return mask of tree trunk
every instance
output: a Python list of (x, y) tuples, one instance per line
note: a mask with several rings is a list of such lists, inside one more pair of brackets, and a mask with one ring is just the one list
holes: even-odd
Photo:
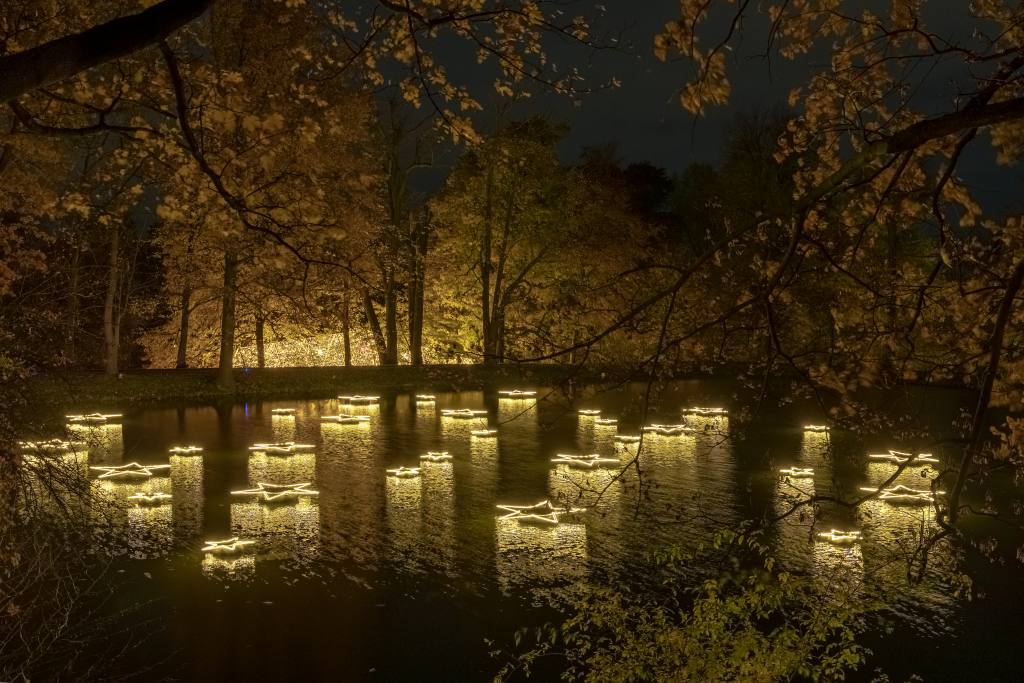
[(351, 350), (350, 327), (350, 311), (351, 307), (350, 296), (350, 288), (346, 285), (343, 301), (342, 323), (343, 341), (344, 363), (345, 367), (351, 367)]
[(258, 312), (256, 318), (255, 337), (257, 353), (257, 368), (265, 368), (265, 354), (264, 331), (265, 321), (262, 313)]
[(426, 255), (428, 244), (428, 237), (426, 224), (418, 224), (413, 234), (412, 247), (411, 278), (409, 296), (409, 335), (410, 361), (413, 366), (423, 365), (422, 346), (422, 339), (424, 308)]
[(238, 259), (236, 253), (232, 250), (227, 250), (225, 254), (224, 261), (220, 355), (217, 379), (217, 384), (230, 389), (234, 385), (233, 366), (234, 342), (236, 320), (235, 315)]
[(389, 274), (386, 279), (385, 298), (385, 342), (386, 356), (382, 363), (384, 365), (398, 365), (397, 300), (397, 288), (395, 284), (393, 274)]
[(80, 273), (80, 264), (81, 248), (76, 240), (71, 265), (71, 276), (68, 317), (65, 340), (65, 354), (68, 360), (72, 365), (77, 364), (77, 341), (80, 313), (80, 297), (79, 293)]
[(191, 288), (186, 287), (181, 296), (181, 312), (178, 343), (176, 368), (187, 368), (187, 350), (189, 331)]
[(494, 361), (494, 339), (492, 326), (490, 297), (491, 293), (491, 272), (492, 268), (491, 255), (492, 222), (493, 218), (492, 204), (493, 187), (493, 167), (489, 165), (487, 175), (485, 201), (484, 231), (481, 242), (480, 259), (481, 283), (481, 311), (484, 363), (491, 365)]
[(115, 308), (119, 277), (118, 271), (120, 226), (115, 226), (112, 230), (111, 235), (108, 268), (108, 282), (103, 317), (104, 327), (105, 371), (107, 375), (116, 375), (118, 371), (118, 336), (115, 324)]
[(374, 339), (378, 357), (378, 363), (385, 366), (387, 357), (387, 344), (378, 319), (371, 296), (368, 289), (363, 289), (363, 295), (364, 309), (368, 324)]
[(505, 358), (505, 317), (504, 308), (496, 312), (492, 320), (495, 356), (494, 362), (497, 364), (503, 363)]

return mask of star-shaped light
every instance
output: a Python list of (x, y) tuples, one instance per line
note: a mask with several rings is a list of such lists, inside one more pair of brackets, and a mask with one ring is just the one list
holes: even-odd
[(399, 478), (412, 478), (420, 476), (420, 467), (409, 467), (401, 466), (399, 467), (386, 470), (387, 474)]
[(168, 501), (173, 497), (169, 494), (161, 492), (154, 492), (150, 493), (144, 492), (137, 492), (128, 496), (128, 500), (139, 505), (160, 505)]
[(76, 445), (72, 442), (56, 438), (52, 439), (39, 441), (18, 441), (20, 448), (26, 451), (41, 452), (49, 451), (50, 452), (67, 452), (73, 450)]
[(780, 474), (790, 478), (809, 478), (814, 476), (814, 472), (813, 468), (807, 468), (794, 467), (790, 468), (783, 468), (779, 470)]
[(513, 399), (530, 398), (536, 396), (537, 391), (514, 389), (516, 390), (499, 390), (498, 393), (499, 397)]
[(828, 432), (830, 428), (826, 425), (809, 424), (803, 426), (803, 431), (810, 432)]
[(271, 415), (282, 416), (293, 416), (297, 413), (295, 408), (276, 408), (271, 410)]
[(576, 508), (570, 507), (556, 508), (547, 499), (532, 506), (497, 505), (498, 509), (507, 512), (499, 518), (518, 521), (520, 523), (554, 526), (560, 522), (562, 517), (577, 515), (586, 511), (585, 508)]
[(417, 394), (415, 398), (416, 402), (423, 403), (430, 403), (436, 401), (436, 396), (427, 394)]
[(90, 469), (104, 472), (97, 478), (104, 479), (148, 478), (154, 476), (154, 470), (159, 471), (171, 468), (169, 464), (157, 465), (141, 465), (136, 462), (132, 462), (118, 466), (91, 466)]
[(613, 426), (618, 424), (617, 418), (602, 418), (598, 417), (594, 421), (596, 425), (605, 426)]
[(565, 464), (570, 467), (587, 468), (591, 469), (605, 465), (620, 465), (618, 458), (613, 458), (601, 457), (598, 453), (584, 455), (558, 454), (550, 461), (554, 463)]
[(648, 426), (643, 427), (641, 431), (657, 434), (663, 436), (678, 436), (687, 433), (692, 433), (696, 429), (683, 425), (671, 425), (653, 424)]
[(102, 424), (114, 419), (122, 417), (122, 414), (109, 414), (91, 413), (82, 415), (66, 415), (67, 422), (74, 424)]
[(249, 450), (278, 454), (291, 454), (300, 450), (314, 449), (314, 445), (301, 444), (297, 444), (293, 442), (278, 442), (276, 443), (259, 443), (249, 447)]
[(256, 488), (236, 491), (230, 491), (231, 495), (244, 495), (257, 496), (264, 502), (271, 503), (296, 499), (302, 496), (317, 496), (320, 492), (309, 489), (312, 483), (275, 484), (259, 482)]
[(601, 415), (601, 410), (595, 409), (580, 409), (577, 413), (581, 416), (595, 417)]
[(334, 415), (322, 416), (322, 421), (333, 422), (339, 424), (356, 424), (370, 421), (370, 417), (365, 415), (356, 415), (340, 414), (338, 415)]
[(177, 446), (169, 449), (169, 453), (179, 455), (194, 455), (203, 451), (202, 447), (191, 445), (186, 446)]
[(421, 460), (426, 460), (432, 462), (451, 461), (452, 457), (450, 453), (446, 451), (439, 452), (428, 452), (420, 457)]
[(728, 414), (727, 409), (715, 407), (689, 407), (682, 410), (682, 414), (689, 414), (701, 416), (723, 416)]
[[(879, 500), (894, 503), (924, 503), (929, 504), (935, 502), (935, 495), (941, 495), (945, 493), (944, 491), (932, 491), (928, 489), (921, 490), (911, 488), (901, 484), (888, 488), (882, 489), (879, 494)], [(874, 492), (878, 489), (870, 487), (860, 487), (860, 490), (867, 492)]]
[(355, 404), (371, 404), (378, 403), (380, 396), (353, 395), (343, 396), (345, 395), (339, 395), (338, 398), (342, 403)]
[(838, 544), (847, 544), (857, 542), (861, 540), (861, 531), (845, 531), (832, 529), (828, 532), (818, 532), (818, 537), (831, 543)]
[(622, 443), (637, 443), (641, 441), (641, 436), (635, 435), (616, 434), (613, 438), (614, 441)]
[(483, 417), (487, 415), (487, 410), (473, 410), (466, 408), (462, 409), (442, 409), (442, 416), (451, 418), (462, 419), (471, 419)]
[(471, 430), (470, 434), (474, 437), (479, 437), (483, 438), (496, 437), (499, 432), (495, 429), (479, 429), (477, 430)]
[(938, 464), (939, 460), (930, 453), (923, 453), (915, 454), (893, 450), (889, 450), (886, 454), (868, 454), (869, 459), (883, 461), (888, 461), (900, 465), (904, 464), (911, 461), (915, 464)]
[(257, 542), (250, 540), (243, 540), (236, 537), (223, 540), (208, 540), (204, 541), (205, 545), (201, 548), (201, 552), (216, 554), (236, 554), (242, 551), (246, 547)]

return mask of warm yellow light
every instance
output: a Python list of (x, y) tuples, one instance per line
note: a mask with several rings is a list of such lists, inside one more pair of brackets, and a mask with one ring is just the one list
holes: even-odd
[(920, 463), (925, 464), (938, 464), (939, 460), (930, 453), (923, 453), (915, 454), (893, 450), (889, 450), (887, 454), (868, 454), (869, 459), (884, 461), (889, 461), (894, 463), (900, 465), (913, 461), (914, 464)]
[(428, 452), (420, 457), (421, 460), (426, 460), (432, 462), (450, 461), (452, 457), (449, 452), (445, 451), (440, 452)]
[(614, 426), (618, 424), (617, 419), (613, 418), (596, 418), (594, 421), (596, 425), (603, 426)]
[(161, 492), (154, 492), (150, 493), (142, 492), (138, 492), (128, 496), (128, 500), (140, 505), (159, 505), (171, 499), (172, 495)]
[(690, 407), (682, 409), (682, 414), (688, 414), (704, 416), (723, 416), (728, 414), (727, 409), (716, 407)]
[(236, 491), (230, 491), (231, 495), (241, 495), (257, 496), (264, 502), (270, 503), (297, 499), (302, 496), (318, 496), (319, 491), (309, 489), (310, 482), (287, 484), (274, 484), (258, 482), (256, 488)]
[(417, 394), (415, 398), (417, 402), (428, 403), (436, 401), (436, 396), (432, 395), (424, 394)]
[(494, 429), (481, 429), (479, 430), (471, 430), (470, 434), (474, 437), (496, 437), (498, 432)]
[(616, 434), (613, 438), (613, 440), (618, 442), (625, 443), (637, 443), (641, 441), (641, 436), (635, 435)]
[[(895, 503), (908, 503), (915, 504), (922, 503), (929, 504), (935, 502), (935, 495), (943, 495), (945, 491), (935, 491), (914, 489), (901, 484), (888, 488), (882, 489), (878, 496), (879, 500)], [(878, 490), (877, 488), (867, 487), (860, 487), (860, 491), (870, 492), (874, 492)]]
[(498, 393), (499, 398), (508, 399), (523, 399), (535, 397), (537, 392), (535, 391), (514, 389), (516, 390), (499, 390)]
[(838, 544), (847, 544), (857, 542), (861, 540), (861, 531), (844, 531), (832, 529), (828, 532), (818, 532), (818, 537), (831, 543)]
[(479, 418), (487, 415), (487, 410), (456, 409), (442, 409), (442, 416), (445, 417), (459, 419), (468, 419)]
[(201, 552), (216, 554), (235, 554), (241, 551), (248, 546), (257, 543), (251, 540), (243, 540), (237, 537), (233, 537), (225, 540), (208, 540), (204, 541), (205, 545), (201, 548)]
[(348, 396), (339, 395), (338, 398), (341, 402), (351, 404), (373, 404), (379, 402), (379, 396), (352, 395)]
[(314, 449), (314, 445), (302, 444), (297, 444), (293, 442), (278, 442), (276, 443), (259, 443), (249, 447), (249, 451), (254, 451), (278, 454), (291, 454), (300, 450)]
[(562, 517), (569, 516), (575, 516), (586, 511), (586, 508), (575, 508), (568, 506), (561, 508), (554, 507), (547, 499), (539, 503), (528, 506), (504, 505), (496, 505), (498, 509), (506, 512), (508, 514), (500, 515), (500, 519), (517, 521), (522, 524), (538, 524), (548, 526), (558, 525)]
[(170, 469), (170, 464), (156, 465), (141, 465), (136, 462), (132, 462), (118, 466), (91, 466), (90, 469), (105, 472), (97, 478), (102, 479), (143, 478), (152, 477), (155, 471)]
[(587, 468), (591, 469), (605, 465), (620, 465), (619, 458), (610, 458), (602, 457), (598, 454), (576, 455), (560, 453), (550, 460), (554, 463), (565, 464), (570, 467)]
[(821, 425), (809, 424), (803, 426), (803, 431), (812, 432), (828, 432), (830, 428), (826, 425)]
[(284, 416), (293, 416), (297, 413), (295, 408), (276, 408), (271, 410), (271, 415)]
[(67, 422), (75, 424), (102, 424), (114, 419), (122, 417), (122, 414), (109, 414), (91, 413), (82, 415), (66, 415)]
[(663, 436), (678, 436), (687, 433), (691, 433), (696, 431), (695, 429), (684, 425), (672, 425), (652, 424), (642, 428), (642, 431), (652, 433)]
[(581, 416), (590, 416), (595, 417), (601, 415), (601, 410), (595, 409), (580, 409), (577, 413)]
[(59, 452), (67, 452), (75, 449), (75, 444), (70, 441), (65, 441), (57, 438), (40, 441), (18, 441), (20, 448), (26, 451), (40, 452), (44, 451)]
[(363, 415), (355, 415), (341, 414), (339, 415), (330, 415), (321, 417), (322, 421), (326, 421), (341, 424), (356, 424), (370, 421), (370, 417)]
[(807, 468), (794, 467), (790, 468), (784, 468), (779, 470), (780, 474), (792, 478), (806, 478), (813, 477), (814, 473), (813, 468)]
[(397, 468), (387, 469), (386, 471), (388, 475), (400, 478), (412, 478), (420, 476), (420, 467), (409, 467), (401, 466)]
[(179, 455), (194, 455), (203, 451), (202, 447), (191, 445), (186, 446), (177, 446), (169, 449), (169, 453)]

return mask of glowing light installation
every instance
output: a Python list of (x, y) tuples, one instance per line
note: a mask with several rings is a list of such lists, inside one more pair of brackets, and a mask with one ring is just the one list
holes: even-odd
[(474, 437), (480, 437), (485, 438), (492, 437), (496, 437), (498, 432), (496, 429), (481, 429), (477, 430), (471, 430), (470, 434)]
[(695, 429), (682, 425), (671, 425), (654, 424), (643, 427), (641, 431), (657, 434), (663, 436), (676, 436), (696, 431)]
[(861, 532), (857, 531), (844, 531), (832, 529), (828, 532), (818, 532), (818, 537), (831, 543), (836, 544), (847, 544), (857, 542), (861, 540)]
[(831, 429), (826, 425), (818, 425), (810, 424), (803, 426), (803, 431), (814, 432), (827, 432)]
[(314, 445), (301, 444), (297, 444), (293, 442), (278, 442), (276, 443), (259, 443), (249, 447), (249, 450), (269, 453), (282, 454), (291, 454), (300, 450), (314, 449)]
[(136, 462), (132, 462), (118, 466), (91, 466), (90, 469), (104, 472), (97, 478), (102, 479), (118, 479), (141, 478), (148, 478), (154, 476), (154, 470), (159, 471), (168, 470), (171, 464), (155, 465), (141, 465)]
[(426, 460), (432, 462), (452, 461), (452, 457), (449, 452), (445, 451), (440, 452), (428, 452), (420, 457), (421, 460)]
[(417, 394), (415, 398), (417, 403), (431, 403), (436, 401), (436, 396), (427, 394)]
[(916, 455), (910, 453), (890, 450), (885, 454), (869, 454), (868, 458), (874, 460), (889, 461), (899, 465), (912, 461), (916, 464), (938, 464), (939, 460), (930, 453), (920, 453)]
[(635, 435), (630, 435), (618, 434), (613, 437), (614, 441), (622, 443), (637, 443), (641, 441), (641, 436)]
[(39, 452), (43, 451), (60, 452), (67, 452), (73, 450), (76, 445), (72, 442), (55, 438), (53, 439), (38, 441), (19, 441), (18, 443), (20, 448), (26, 451)]
[(294, 416), (296, 413), (296, 409), (292, 408), (276, 408), (271, 410), (271, 415), (282, 416)]
[[(914, 489), (901, 484), (881, 490), (879, 494), (879, 500), (895, 503), (921, 503), (930, 504), (935, 501), (935, 495), (941, 495), (945, 493), (944, 491), (935, 491)], [(867, 492), (873, 492), (878, 489), (870, 487), (860, 487), (860, 490)]]
[(420, 476), (420, 467), (411, 467), (399, 466), (401, 467), (386, 470), (388, 475), (400, 478), (412, 478)]
[(562, 517), (575, 516), (586, 511), (586, 508), (575, 508), (571, 507), (557, 508), (551, 504), (548, 500), (529, 506), (497, 505), (498, 509), (507, 512), (499, 518), (501, 519), (517, 521), (522, 524), (537, 524), (551, 526), (559, 524)]
[(535, 397), (537, 392), (529, 390), (501, 390), (497, 392), (500, 398), (519, 399)]
[(814, 473), (813, 468), (807, 468), (794, 467), (790, 468), (784, 468), (779, 470), (779, 474), (792, 478), (808, 478), (813, 477)]
[(203, 451), (203, 448), (198, 446), (188, 445), (190, 446), (177, 446), (169, 449), (169, 453), (177, 455), (194, 455)]
[(303, 496), (317, 496), (319, 492), (308, 488), (311, 482), (287, 484), (274, 484), (258, 482), (256, 488), (236, 491), (230, 491), (231, 495), (248, 496), (257, 496), (264, 502), (269, 503), (295, 500)]
[(74, 424), (104, 424), (113, 419), (121, 418), (123, 414), (109, 414), (91, 413), (82, 415), (66, 415), (67, 422)]
[(595, 417), (601, 415), (601, 410), (593, 409), (580, 409), (577, 413), (581, 416), (590, 416)]
[(557, 454), (556, 457), (551, 459), (552, 463), (565, 464), (570, 467), (587, 468), (591, 469), (605, 465), (619, 465), (620, 461), (616, 458), (608, 458), (595, 454), (580, 455), (562, 454)]
[(613, 426), (618, 424), (617, 419), (613, 418), (596, 418), (594, 421), (596, 425), (605, 426)]
[(338, 398), (342, 403), (353, 404), (374, 404), (379, 402), (379, 396), (371, 396), (357, 395), (345, 396), (339, 395)]
[(487, 410), (455, 409), (442, 409), (442, 416), (457, 419), (473, 419), (482, 417), (487, 415)]
[(370, 417), (365, 415), (355, 415), (342, 414), (338, 415), (334, 415), (322, 416), (322, 421), (333, 422), (339, 424), (351, 424), (366, 423), (370, 421)]
[(129, 496), (128, 500), (139, 505), (160, 505), (168, 501), (173, 497), (169, 494), (160, 492), (145, 493), (147, 492), (138, 492)]
[(255, 541), (249, 540), (243, 540), (236, 537), (223, 540), (210, 540), (204, 541), (205, 545), (201, 548), (201, 552), (222, 555), (227, 555), (236, 554), (242, 551), (245, 547), (255, 544)]
[(724, 416), (728, 414), (727, 409), (714, 407), (690, 407), (682, 409), (682, 414), (687, 414), (703, 416)]

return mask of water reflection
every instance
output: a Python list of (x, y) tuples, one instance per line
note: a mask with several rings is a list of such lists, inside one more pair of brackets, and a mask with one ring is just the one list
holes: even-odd
[(586, 576), (587, 558), (587, 530), (585, 524), (573, 523), (560, 523), (551, 527), (543, 527), (521, 523), (513, 519), (498, 518), (495, 525), (496, 547), (495, 569), (500, 590), (505, 594), (564, 584)]

